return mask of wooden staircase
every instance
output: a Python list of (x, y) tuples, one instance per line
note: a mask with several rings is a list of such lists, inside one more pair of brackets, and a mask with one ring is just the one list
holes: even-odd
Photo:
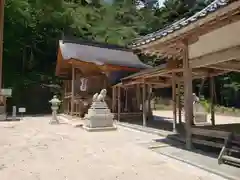
[(218, 164), (227, 164), (240, 167), (240, 135), (239, 135), (232, 133), (231, 133), (227, 139), (226, 139), (223, 147), (219, 155), (218, 160)]

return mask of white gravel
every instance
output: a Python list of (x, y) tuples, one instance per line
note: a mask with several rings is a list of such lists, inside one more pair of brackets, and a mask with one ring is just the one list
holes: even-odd
[(139, 144), (149, 142), (153, 139), (159, 138), (158, 136), (135, 131), (119, 127), (117, 131), (101, 132), (87, 132), (80, 128), (75, 128), (67, 124), (55, 125), (48, 124), (49, 117), (29, 117), (19, 122), (0, 122), (0, 180), (116, 180), (174, 180), (178, 179), (191, 180), (220, 180), (224, 179), (199, 169), (175, 160), (160, 155)]

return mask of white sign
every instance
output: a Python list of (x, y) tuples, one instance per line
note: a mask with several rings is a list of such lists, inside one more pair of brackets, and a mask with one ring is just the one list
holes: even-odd
[(26, 108), (22, 107), (17, 110), (21, 113), (25, 113), (26, 112)]
[(10, 97), (12, 94), (12, 89), (1, 89), (1, 95)]
[(80, 81), (81, 81), (80, 90), (82, 91), (86, 91), (87, 89), (87, 85), (88, 79), (84, 78), (81, 78)]

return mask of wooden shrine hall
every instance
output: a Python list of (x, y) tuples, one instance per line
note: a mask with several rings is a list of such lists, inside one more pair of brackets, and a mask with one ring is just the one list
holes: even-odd
[[(240, 30), (240, 0), (215, 0), (202, 10), (189, 17), (184, 18), (158, 31), (136, 39), (126, 48), (103, 44), (86, 42), (75, 40), (64, 40), (59, 41), (59, 46), (56, 71), (56, 75), (64, 78), (63, 106), (64, 112), (73, 115), (83, 116), (91, 103), (92, 95), (104, 88), (108, 89), (108, 96), (106, 100), (119, 121), (125, 116), (128, 118), (138, 118), (143, 120), (143, 125), (147, 125), (147, 120), (151, 118), (150, 100), (152, 99), (152, 89), (157, 88), (172, 87), (173, 115), (173, 130), (176, 130), (175, 126), (177, 121), (181, 121), (181, 112), (183, 107), (184, 113), (184, 140), (187, 149), (191, 149), (193, 143), (201, 144), (214, 147), (223, 148), (219, 157), (219, 162), (222, 162), (222, 157), (228, 158), (226, 151), (230, 149), (236, 145), (240, 147), (240, 137), (235, 135), (234, 130), (221, 128), (222, 129), (215, 129), (214, 96), (215, 87), (214, 82), (214, 77), (231, 72), (240, 72), (240, 38), (238, 38)], [(211, 120), (212, 126), (208, 128), (193, 125), (194, 118), (193, 113), (193, 80), (210, 78), (211, 110)], [(155, 55), (164, 59), (164, 64), (158, 66), (153, 68), (142, 63), (132, 51), (136, 51), (149, 55)], [(180, 100), (181, 93), (183, 93), (183, 104)], [(206, 137), (198, 139), (199, 136)], [(235, 157), (236, 162), (240, 163)]]
[(133, 73), (151, 67), (146, 65), (139, 60), (138, 56), (133, 53), (131, 49), (126, 48), (113, 45), (99, 43), (79, 40), (75, 38), (65, 38), (59, 41), (59, 46), (57, 58), (56, 75), (63, 79), (63, 107), (64, 113), (83, 117), (87, 111), (91, 103), (93, 95), (100, 92), (100, 90), (104, 88), (108, 90), (106, 101), (111, 108), (111, 86), (117, 83), (121, 78)]
[[(149, 55), (155, 55), (165, 59), (166, 64), (154, 68), (148, 69), (121, 79), (121, 83), (116, 84), (113, 89), (119, 89), (133, 86), (142, 87), (142, 102), (145, 103), (146, 93), (146, 88), (158, 88), (172, 86), (173, 98), (173, 117), (174, 119), (173, 126), (176, 126), (177, 116), (177, 107), (179, 111), (179, 119), (181, 119), (181, 108), (184, 108), (185, 133), (184, 131), (186, 145), (187, 149), (191, 149), (192, 143), (194, 143), (221, 148), (223, 147), (218, 161), (221, 162), (223, 156), (230, 161), (232, 157), (226, 156), (226, 149), (230, 150), (229, 144), (233, 143), (240, 148), (240, 136), (233, 136), (235, 130), (223, 129), (214, 129), (215, 125), (214, 102), (214, 77), (220, 75), (231, 72), (240, 72), (240, 41), (239, 37), (240, 27), (240, 0), (215, 0), (204, 9), (190, 17), (184, 18), (167, 27), (160, 30), (139, 38), (128, 46), (133, 49)], [(192, 81), (195, 79), (203, 79), (208, 77), (211, 83), (210, 87), (211, 95), (211, 115), (212, 129), (205, 129), (202, 127), (193, 126), (194, 117), (193, 114), (193, 92)], [(143, 106), (143, 125), (146, 125), (147, 111), (147, 106)], [(184, 101), (182, 107), (180, 104), (180, 89), (183, 89)], [(118, 105), (117, 112), (120, 117), (121, 108)], [(235, 158), (234, 161), (240, 164), (240, 160)], [(196, 139), (201, 136), (206, 138)], [(211, 139), (218, 139), (212, 142)]]

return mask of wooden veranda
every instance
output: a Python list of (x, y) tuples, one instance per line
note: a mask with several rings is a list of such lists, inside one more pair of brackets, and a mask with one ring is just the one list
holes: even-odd
[[(145, 70), (122, 79), (121, 78), (121, 82), (113, 86), (112, 89), (113, 98), (112, 107), (113, 112), (117, 115), (117, 119), (120, 121), (122, 119), (141, 118), (142, 116), (143, 120), (143, 125), (145, 126), (146, 125), (146, 121), (152, 117), (151, 107), (152, 91), (153, 88), (165, 87), (169, 87), (171, 84), (169, 80), (162, 78), (155, 77), (148, 79), (138, 78), (135, 80), (132, 78), (137, 77), (138, 77), (147, 73), (149, 73), (155, 70), (162, 68), (163, 67), (156, 67), (158, 68), (153, 68)], [(129, 92), (133, 92), (130, 95)]]
[[(145, 83), (149, 84), (150, 88), (155, 83), (159, 84), (163, 87), (168, 86), (172, 86), (173, 90), (173, 101), (174, 106), (173, 110), (174, 118), (174, 122), (176, 122), (177, 116), (176, 114), (177, 108), (181, 111), (181, 109), (177, 95), (181, 86), (183, 86), (184, 92), (184, 104), (183, 106), (185, 114), (185, 133), (186, 147), (191, 150), (192, 138), (192, 134), (196, 134), (196, 132), (202, 132), (198, 130), (200, 129), (192, 128), (193, 116), (193, 93), (192, 80), (197, 79), (210, 78), (212, 99), (211, 114), (212, 125), (215, 125), (214, 110), (214, 77), (226, 73), (234, 71), (239, 73), (240, 69), (240, 39), (238, 38), (240, 30), (240, 0), (216, 0), (207, 7), (189, 18), (185, 18), (161, 30), (136, 39), (130, 46), (133, 50), (139, 50), (143, 53), (150, 55), (156, 55), (162, 57), (167, 61), (164, 68), (157, 68), (131, 76), (124, 78), (119, 86), (125, 88), (139, 83), (145, 93), (146, 88)], [(143, 121), (145, 121), (145, 111), (143, 107)], [(143, 100), (146, 95), (143, 93)], [(120, 109), (118, 109), (118, 116), (120, 112)]]

